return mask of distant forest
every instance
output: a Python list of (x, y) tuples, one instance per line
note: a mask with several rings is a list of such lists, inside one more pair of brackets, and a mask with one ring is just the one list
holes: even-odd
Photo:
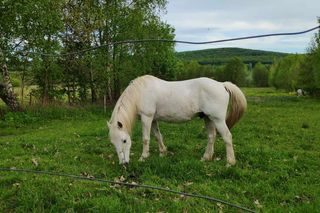
[(176, 56), (182, 64), (183, 69), (178, 76), (181, 79), (186, 79), (194, 77), (207, 76), (222, 81), (231, 81), (241, 86), (249, 86), (264, 87), (271, 86), (280, 89), (284, 89), (288, 91), (295, 91), (299, 88), (303, 89), (307, 94), (319, 96), (320, 90), (320, 52), (319, 48), (320, 40), (320, 34), (316, 33), (309, 46), (306, 54), (292, 54), (276, 52), (236, 48), (225, 48), (209, 49), (193, 51), (189, 51), (176, 53)]
[(220, 65), (225, 64), (230, 61), (231, 58), (236, 57), (240, 58), (245, 64), (250, 64), (254, 65), (259, 62), (263, 64), (272, 64), (274, 60), (278, 59), (285, 56), (289, 55), (288, 53), (284, 53), (268, 51), (257, 50), (238, 48), (217, 48), (215, 49), (210, 49), (191, 51), (178, 52), (176, 55), (178, 58), (184, 61), (189, 61), (193, 60), (198, 61), (199, 64), (204, 65)]

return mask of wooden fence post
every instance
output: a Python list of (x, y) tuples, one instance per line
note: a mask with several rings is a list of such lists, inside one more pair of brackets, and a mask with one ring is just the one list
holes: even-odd
[(33, 105), (32, 104), (32, 95), (33, 94), (29, 93), (29, 97), (30, 95), (29, 100), (29, 106)]
[(106, 107), (107, 101), (107, 97), (108, 96), (104, 95), (104, 111), (106, 114)]

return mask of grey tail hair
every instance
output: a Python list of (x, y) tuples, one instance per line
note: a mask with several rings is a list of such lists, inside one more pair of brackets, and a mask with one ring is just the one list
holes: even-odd
[(228, 113), (226, 120), (226, 123), (229, 129), (231, 129), (240, 119), (243, 115), (246, 110), (247, 106), (247, 102), (245, 97), (241, 90), (235, 85), (233, 83), (229, 82), (224, 82), (223, 84), (227, 92), (229, 93), (230, 97), (231, 106)]

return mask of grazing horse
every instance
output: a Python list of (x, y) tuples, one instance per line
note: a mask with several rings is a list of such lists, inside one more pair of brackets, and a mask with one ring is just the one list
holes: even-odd
[[(142, 161), (149, 156), (149, 151), (150, 131), (154, 134), (159, 146), (160, 156), (165, 155), (167, 150), (158, 126), (158, 120), (173, 122), (179, 122), (191, 120), (196, 114), (204, 119), (206, 128), (208, 132), (208, 143), (202, 159), (207, 161), (212, 160), (214, 149), (214, 143), (217, 130), (222, 137), (226, 145), (227, 161), (228, 165), (234, 165), (236, 161), (235, 159), (232, 141), (232, 136), (229, 130), (242, 116), (246, 108), (247, 104), (245, 96), (237, 86), (229, 82), (220, 82), (207, 78), (200, 78), (182, 81), (165, 81), (150, 75), (146, 75), (137, 78), (131, 82), (122, 94), (116, 104), (110, 120), (108, 124), (110, 140), (115, 147), (117, 152), (120, 164), (128, 163), (130, 156), (130, 150), (132, 142), (130, 136), (137, 114), (141, 116), (143, 139), (143, 151), (140, 160)], [(231, 106), (227, 115), (229, 99), (231, 100)]]

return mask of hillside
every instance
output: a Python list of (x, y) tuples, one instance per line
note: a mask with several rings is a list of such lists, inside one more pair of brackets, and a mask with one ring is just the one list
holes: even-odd
[(201, 64), (213, 64), (217, 65), (227, 63), (232, 57), (237, 57), (241, 58), (243, 62), (247, 64), (251, 63), (254, 64), (258, 62), (265, 64), (271, 64), (275, 58), (283, 57), (289, 54), (285, 53), (267, 51), (257, 50), (238, 48), (218, 48), (214, 49), (209, 49), (193, 51), (178, 52), (176, 55), (178, 58), (184, 61), (196, 60)]

